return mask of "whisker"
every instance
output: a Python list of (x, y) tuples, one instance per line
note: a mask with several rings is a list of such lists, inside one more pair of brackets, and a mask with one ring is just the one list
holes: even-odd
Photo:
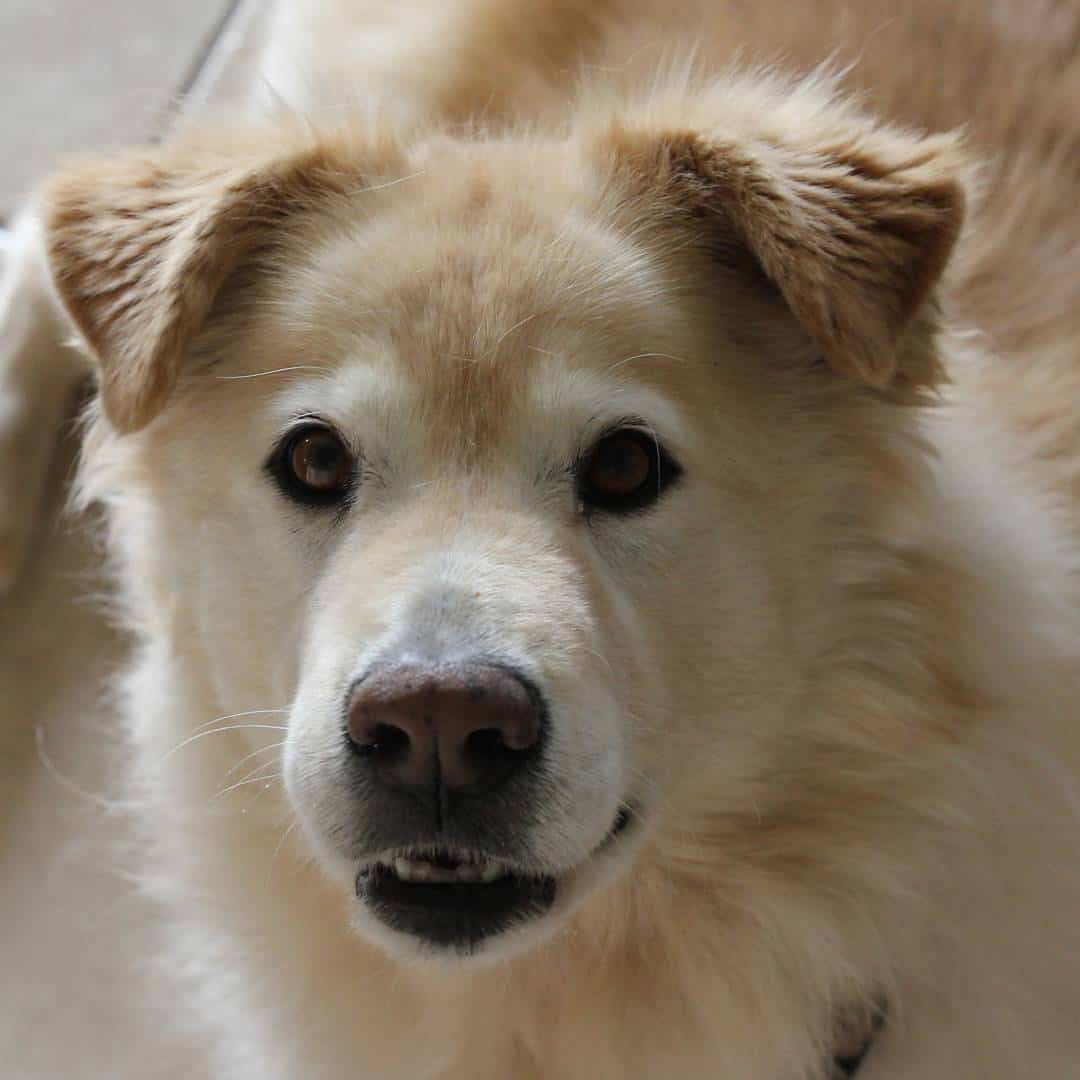
[(278, 762), (273, 762), (256, 769), (253, 774), (219, 791), (213, 798), (220, 799), (231, 792), (248, 785), (256, 783), (266, 783), (267, 788), (277, 781), (284, 780), (284, 774), (279, 772), (270, 772), (263, 775), (257, 775), (263, 768), (276, 768)]
[(325, 372), (331, 370), (325, 365), (292, 365), (258, 372), (234, 375), (214, 375), (215, 380), (228, 381), (247, 380), (272, 375), (297, 371), (308, 371)]
[(283, 831), (275, 848), (268, 866), (265, 885), (269, 886), (273, 869), (277, 858), (283, 847), (287, 839), (298, 825), (300, 820), (296, 820)]
[(348, 189), (343, 193), (349, 196), (384, 190), (413, 179), (419, 178), (427, 174), (427, 170), (422, 170), (409, 174), (379, 183)]
[(218, 717), (200, 724), (193, 731), (198, 732), (214, 725), (229, 720), (242, 718), (256, 715), (279, 714), (288, 712), (288, 708), (279, 708), (275, 709), (258, 709), (245, 711)]
[(233, 765), (226, 773), (224, 777), (226, 780), (238, 770), (245, 762), (258, 755), (265, 752), (279, 749), (285, 745), (285, 740), (282, 740), (256, 749), (246, 755)]
[(609, 660), (600, 652), (590, 647), (586, 646), (584, 650), (599, 659), (606, 668), (613, 681), (617, 681), (614, 669)]
[(162, 763), (181, 749), (194, 742), (211, 735), (245, 729), (258, 729), (282, 731), (288, 731), (287, 725), (247, 724), (239, 724), (197, 733), (188, 737), (168, 751), (161, 759)]
[(690, 363), (686, 358), (660, 352), (643, 352), (626, 357), (613, 363), (606, 369), (605, 373), (610, 374), (616, 371), (623, 366), (639, 359), (666, 359), (682, 363)]
[[(281, 766), (283, 762), (278, 758), (257, 764), (250, 769), (239, 783), (233, 785), (233, 787), (242, 785), (254, 779), (258, 779), (257, 774), (263, 770), (272, 770)], [(226, 792), (224, 791), (218, 791), (218, 797)]]

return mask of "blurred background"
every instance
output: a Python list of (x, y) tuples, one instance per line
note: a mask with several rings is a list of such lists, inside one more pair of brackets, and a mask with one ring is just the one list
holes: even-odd
[(200, 100), (217, 93), (226, 69), (234, 65), (264, 2), (248, 0), (91, 0), (4, 0), (0, 5), (0, 99), (6, 103), (0, 114), (0, 146), (4, 147), (3, 167), (0, 171), (0, 216), (9, 217), (30, 187), (50, 169), (60, 155), (74, 151), (122, 147), (155, 135), (181, 100)]
[[(94, 522), (59, 513), (75, 450), (70, 433), (51, 477), (50, 508), (28, 569), (13, 593), (0, 597), (0, 1076), (5, 1080), (196, 1079), (208, 1073), (196, 1046), (168, 1027), (169, 997), (153, 968), (157, 928), (153, 910), (137, 893), (126, 868), (127, 826), (109, 802), (120, 794), (123, 760), (105, 690), (126, 645), (95, 603), (104, 586)], [(3, 270), (4, 230), (30, 190), (65, 153), (121, 147), (155, 137), (177, 112), (236, 93), (256, 52), (269, 0), (0, 0), (0, 274)]]

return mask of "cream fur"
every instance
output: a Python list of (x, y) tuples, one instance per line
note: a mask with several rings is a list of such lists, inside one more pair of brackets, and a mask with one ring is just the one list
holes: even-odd
[[(1017, 36), (1031, 5), (860, 5), (479, 0), (446, 5), (284, 5), (267, 67), (288, 107), (260, 120), (197, 125), (159, 149), (69, 170), (45, 192), (47, 244), (57, 290), (100, 368), (103, 407), (90, 420), (83, 497), (107, 502), (129, 618), (142, 643), (126, 703), (147, 841), (146, 885), (168, 908), (187, 1015), (216, 1033), (222, 1077), (825, 1079), (837, 1019), (889, 1000), (889, 1022), (859, 1080), (1080, 1076), (1080, 862), (1080, 545), (1075, 182), (1079, 135), (1050, 115), (1077, 116), (1079, 12), (1048, 4), (1065, 29), (1047, 40)], [(567, 876), (554, 914), (474, 961), (431, 961), (365, 921), (331, 828), (348, 812), (331, 787), (340, 688), (364, 660), (423, 633), (439, 644), (495, 641), (541, 679), (555, 701), (559, 781), (528, 857)], [(584, 527), (557, 475), (607, 420), (642, 416), (685, 466), (685, 481), (645, 516)], [(336, 526), (296, 511), (268, 486), (260, 467), (287, 417), (301, 411), (328, 417), (364, 449), (361, 502)], [(623, 846), (591, 856), (628, 793), (641, 800), (644, 822)], [(973, 161), (985, 160), (976, 206), (959, 229)], [(942, 131), (967, 121), (967, 149)]]

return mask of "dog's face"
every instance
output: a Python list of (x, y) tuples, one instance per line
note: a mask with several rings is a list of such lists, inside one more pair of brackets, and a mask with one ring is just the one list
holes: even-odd
[[(476, 154), (444, 147), (431, 171), (374, 196), (364, 221), (310, 242), (307, 266), (283, 280), (245, 353), (265, 372), (308, 363), (321, 370), (236, 385), (259, 429), (242, 456), (185, 425), (182, 441), (247, 468), (251, 525), (300, 566), (274, 575), (309, 602), (260, 619), (258, 640), (292, 640), (298, 650), (285, 765), (291, 798), (327, 865), (358, 894), (361, 923), (392, 942), (468, 950), (557, 922), (587, 891), (626, 863), (657, 805), (665, 775), (694, 744), (696, 726), (726, 716), (757, 727), (784, 687), (752, 695), (786, 669), (784, 636), (769, 570), (768, 511), (749, 500), (755, 455), (766, 452), (749, 402), (732, 418), (715, 360), (737, 350), (691, 289), (590, 212), (598, 201), (567, 150)], [(243, 534), (221, 537), (230, 579), (251, 577)], [(225, 610), (206, 621), (228, 629), (233, 620)]]
[[(931, 368), (921, 328), (906, 354), (899, 337), (918, 316), (956, 229), (955, 189), (937, 174), (926, 144), (889, 138), (890, 162), (869, 179), (848, 161), (832, 173), (793, 154), (806, 176), (771, 176), (775, 146), (759, 158), (692, 137), (624, 125), (563, 140), (467, 144), (436, 140), (388, 154), (338, 146), (238, 166), (184, 156), (114, 182), (109, 195), (82, 175), (53, 193), (53, 258), (61, 293), (101, 362), (105, 410), (118, 428), (151, 427), (130, 439), (220, 711), (289, 703), (283, 770), (290, 803), (326, 870), (354, 895), (358, 931), (403, 954), (496, 956), (539, 939), (628, 866), (659, 827), (680, 828), (681, 793), (708, 780), (715, 814), (768, 814), (799, 731), (820, 638), (833, 632), (819, 607), (832, 573), (825, 528), (856, 475), (836, 424), (863, 425), (875, 390), (905, 364), (914, 383)], [(826, 197), (853, 176), (855, 196)]]

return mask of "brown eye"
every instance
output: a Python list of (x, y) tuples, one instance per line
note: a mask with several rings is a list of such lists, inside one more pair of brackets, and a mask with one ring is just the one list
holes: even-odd
[(659, 444), (646, 432), (631, 428), (620, 428), (601, 438), (585, 458), (579, 470), (579, 495), (585, 508), (613, 512), (627, 512), (644, 508), (654, 502), (678, 476), (681, 470)]
[(321, 424), (309, 424), (294, 431), (285, 438), (270, 463), (271, 469), (284, 492), (297, 501), (315, 505), (326, 505), (338, 502), (347, 496), (353, 486), (355, 463), (353, 456), (341, 438), (330, 428)]

